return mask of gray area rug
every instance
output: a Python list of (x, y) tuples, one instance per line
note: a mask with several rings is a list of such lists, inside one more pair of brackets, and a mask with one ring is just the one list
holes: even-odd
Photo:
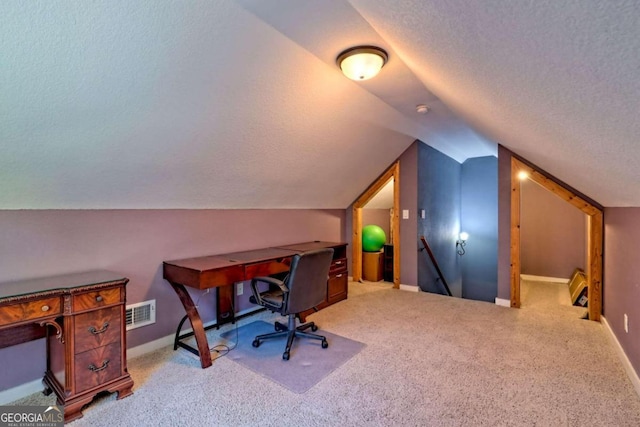
[(286, 361), (281, 358), (286, 344), (286, 337), (279, 338), (263, 341), (258, 348), (252, 347), (252, 342), (257, 335), (274, 332), (274, 325), (263, 321), (255, 321), (237, 329), (220, 334), (222, 338), (236, 342), (236, 347), (227, 354), (228, 358), (298, 394), (304, 393), (354, 356), (364, 348), (365, 344), (319, 329), (316, 333), (325, 336), (330, 347), (322, 349), (320, 340), (303, 339), (296, 339), (292, 346), (290, 360)]

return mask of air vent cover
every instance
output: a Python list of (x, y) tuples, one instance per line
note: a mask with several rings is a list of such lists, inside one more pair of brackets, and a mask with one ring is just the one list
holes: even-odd
[(155, 323), (156, 319), (156, 312), (155, 308), (156, 302), (155, 300), (151, 300), (143, 302), (127, 305), (125, 313), (126, 315), (126, 330), (129, 330)]

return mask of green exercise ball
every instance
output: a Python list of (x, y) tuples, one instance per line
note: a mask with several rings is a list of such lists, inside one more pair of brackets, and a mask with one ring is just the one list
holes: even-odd
[(386, 241), (386, 236), (384, 230), (380, 227), (376, 225), (368, 225), (362, 228), (362, 247), (363, 251), (368, 252), (376, 252), (381, 250)]

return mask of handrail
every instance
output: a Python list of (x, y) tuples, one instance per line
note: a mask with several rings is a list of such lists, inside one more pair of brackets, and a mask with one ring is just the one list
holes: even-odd
[[(424, 248), (427, 252), (446, 290), (448, 295), (453, 296), (450, 290), (442, 272), (439, 267), (434, 255), (429, 246), (424, 236), (421, 236), (420, 239), (422, 241)], [(424, 249), (420, 249), (421, 252)]]

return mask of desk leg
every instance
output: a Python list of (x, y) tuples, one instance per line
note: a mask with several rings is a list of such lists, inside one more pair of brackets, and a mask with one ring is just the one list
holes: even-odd
[(216, 314), (217, 318), (217, 325), (218, 329), (222, 325), (231, 322), (235, 322), (235, 316), (233, 307), (234, 293), (235, 288), (233, 284), (230, 285), (222, 286), (216, 288), (217, 306)]
[(170, 283), (183, 305), (187, 315), (191, 323), (194, 335), (195, 335), (197, 345), (202, 368), (206, 368), (212, 365), (211, 354), (209, 348), (208, 343), (203, 324), (198, 312), (197, 308), (194, 304), (192, 299), (183, 285), (171, 282)]

